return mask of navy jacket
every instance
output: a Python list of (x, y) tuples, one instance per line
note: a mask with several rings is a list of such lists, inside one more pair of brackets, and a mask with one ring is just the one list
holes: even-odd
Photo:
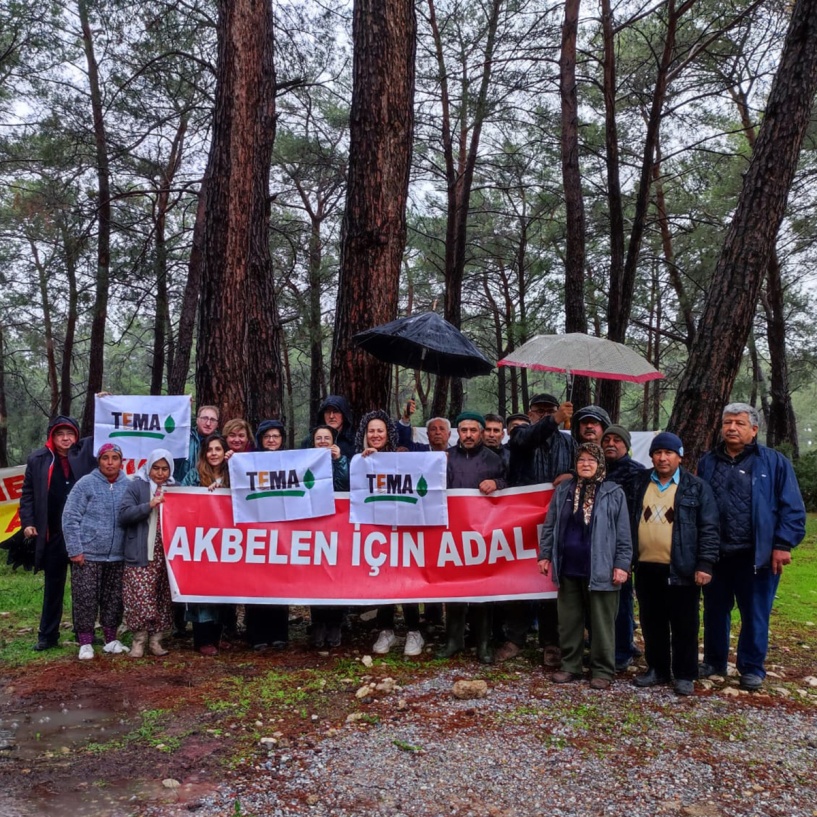
[[(712, 576), (714, 563), (718, 560), (720, 543), (718, 507), (711, 489), (707, 483), (682, 468), (675, 495), (671, 542), (669, 583), (675, 585), (694, 585), (695, 571), (701, 571)], [(631, 511), (631, 523), (634, 559), (637, 565), (639, 552), (638, 533), (644, 497), (651, 480), (652, 469), (641, 472), (638, 476)]]
[[(793, 467), (789, 460), (780, 453), (758, 443), (756, 457), (752, 470), (752, 521), (755, 555), (754, 564), (756, 569), (769, 568), (773, 549), (790, 550), (798, 545), (805, 536), (806, 511)], [(698, 476), (706, 482), (711, 483), (716, 463), (716, 454), (711, 450), (698, 461)]]

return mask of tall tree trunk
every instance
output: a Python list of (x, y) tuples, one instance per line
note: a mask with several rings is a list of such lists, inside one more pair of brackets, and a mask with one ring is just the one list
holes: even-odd
[(265, 418), (282, 416), (280, 325), (274, 289), (268, 236), (270, 212), (269, 175), (275, 132), (275, 76), (273, 58), (274, 31), (270, 0), (220, 0), (218, 26), (219, 40), (213, 133), (208, 164), (196, 380), (198, 402), (219, 405), (223, 418), (244, 417), (253, 425)]
[[(565, 327), (567, 332), (587, 332), (587, 322), (584, 291), (585, 265), (585, 215), (579, 161), (578, 103), (576, 69), (578, 23), (581, 0), (565, 0), (565, 16), (562, 32), (560, 63), (561, 123), (561, 146), (562, 168), (566, 213), (565, 296)], [(579, 377), (574, 380), (573, 400), (579, 407), (590, 403), (590, 391), (588, 378)]]
[[(206, 175), (199, 192), (196, 216), (193, 232), (191, 252), (188, 267), (188, 274), (181, 305), (175, 357), (168, 378), (168, 393), (176, 395), (185, 393), (190, 366), (204, 263), (204, 241), (206, 221), (207, 185)], [(197, 395), (198, 405), (206, 404)]]
[[(763, 300), (767, 324), (767, 341), (770, 355), (771, 381), (771, 402), (768, 408), (766, 445), (775, 446), (788, 442), (796, 459), (799, 455), (799, 444), (797, 434), (796, 421), (791, 398), (785, 336), (786, 326), (783, 285), (779, 260), (775, 247), (770, 258), (766, 279), (766, 294)], [(730, 92), (738, 108), (747, 142), (754, 149), (757, 137), (756, 128), (751, 119), (748, 101), (742, 87), (732, 87)]]
[(332, 391), (346, 396), (355, 414), (389, 405), (390, 367), (352, 344), (353, 334), (396, 318), (401, 265), (406, 239), (406, 208), (413, 138), (416, 19), (412, 0), (357, 0), (354, 5), (353, 30), (354, 56), (347, 197), (342, 229), (340, 272), (331, 372)]
[[(470, 207), (470, 199), (483, 125), (488, 112), (487, 100), (493, 69), (494, 50), (500, 14), (504, 0), (491, 0), (486, 23), (483, 69), (472, 111), (466, 108), (466, 101), (462, 99), (459, 113), (452, 112), (443, 42), (437, 20), (434, 0), (427, 0), (433, 39), (440, 73), (443, 150), (447, 183), (447, 210), (445, 260), (445, 290), (444, 317), (457, 328), (461, 328), (462, 312), (462, 289), (466, 260), (468, 218)], [(438, 378), (435, 387), (432, 412), (439, 417), (445, 415), (449, 389), (450, 393), (448, 416), (452, 418), (462, 411), (464, 395), (461, 378)], [(459, 132), (454, 132), (455, 122), (459, 122)], [(472, 112), (473, 120), (469, 122), (468, 117)]]
[(685, 441), (685, 462), (694, 468), (700, 455), (715, 440), (721, 408), (728, 400), (739, 369), (755, 312), (761, 285), (766, 275), (796, 169), (801, 145), (807, 129), (817, 86), (817, 0), (797, 0), (794, 6), (784, 48), (733, 219), (728, 230), (673, 409), (670, 425)]
[(91, 326), (88, 375), (85, 403), (81, 428), (83, 435), (92, 433), (94, 420), (95, 396), (103, 387), (105, 336), (110, 284), (110, 252), (111, 218), (110, 175), (106, 133), (98, 68), (86, 0), (78, 0), (78, 8), (83, 37), (93, 118), (97, 177), (97, 260), (95, 280), (96, 284)]
[(73, 398), (72, 385), (72, 364), (78, 314), (78, 305), (77, 266), (83, 240), (78, 240), (61, 221), (60, 231), (65, 261), (65, 270), (68, 283), (68, 298), (60, 375), (60, 413), (70, 417)]
[(323, 215), (319, 209), (316, 214), (311, 216), (311, 229), (309, 245), (309, 334), (310, 356), (309, 407), (310, 422), (318, 421), (318, 409), (323, 396), (323, 333), (321, 321), (322, 312), (321, 305), (321, 283), (322, 249), (321, 226)]
[(54, 417), (59, 404), (59, 388), (57, 372), (55, 342), (52, 321), (52, 312), (48, 289), (48, 274), (41, 260), (36, 241), (29, 237), (29, 247), (34, 265), (37, 270), (43, 321), (43, 330), (45, 343), (47, 379), (50, 395), (48, 417)]
[(165, 231), (167, 215), (170, 205), (171, 186), (182, 157), (183, 147), (187, 126), (187, 114), (181, 117), (172, 143), (168, 160), (163, 169), (160, 187), (157, 195), (155, 219), (155, 255), (156, 299), (154, 321), (154, 333), (151, 372), (150, 394), (155, 395), (161, 394), (163, 386), (168, 324), (169, 304), (167, 273), (167, 252)]
[(8, 467), (9, 463), (8, 458), (8, 422), (5, 385), (5, 351), (4, 328), (3, 323), (0, 321), (0, 468)]

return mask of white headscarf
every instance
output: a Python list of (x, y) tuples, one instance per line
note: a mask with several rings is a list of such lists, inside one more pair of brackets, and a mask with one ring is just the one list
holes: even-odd
[(136, 473), (136, 478), (151, 483), (151, 494), (153, 494), (158, 486), (151, 480), (149, 474), (151, 469), (156, 462), (162, 459), (166, 461), (170, 469), (170, 476), (164, 485), (169, 485), (176, 484), (173, 476), (174, 466), (174, 461), (171, 454), (167, 449), (157, 448), (150, 452), (146, 464)]
[[(150, 471), (155, 463), (162, 459), (166, 461), (170, 469), (170, 478), (162, 485), (171, 485), (176, 483), (173, 477), (174, 461), (170, 452), (162, 448), (157, 448), (150, 452), (146, 463), (137, 473), (136, 477), (150, 484), (150, 494), (152, 498), (159, 487), (149, 476)], [(158, 509), (153, 507), (148, 520), (148, 561), (154, 561), (154, 549), (159, 518)]]

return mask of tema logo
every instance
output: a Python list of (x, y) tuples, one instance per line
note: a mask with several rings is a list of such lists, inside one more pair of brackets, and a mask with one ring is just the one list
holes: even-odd
[(166, 436), (172, 434), (176, 427), (173, 417), (169, 415), (165, 420), (163, 433), (159, 415), (155, 414), (124, 412), (112, 412), (115, 430), (109, 434), (109, 438), (122, 437), (133, 437), (163, 440)]
[(425, 479), (422, 474), (414, 490), (411, 474), (367, 474), (370, 495), (364, 500), (364, 504), (374, 502), (399, 502), (411, 504), (417, 504), (420, 498), (425, 497), (429, 489)]
[(250, 482), (250, 493), (244, 498), (248, 501), (271, 497), (302, 497), (306, 494), (306, 490), (311, 490), (315, 484), (315, 477), (309, 468), (305, 473), (303, 479), (303, 483), (305, 490), (301, 488), (298, 475), (295, 469), (288, 470), (245, 472)]

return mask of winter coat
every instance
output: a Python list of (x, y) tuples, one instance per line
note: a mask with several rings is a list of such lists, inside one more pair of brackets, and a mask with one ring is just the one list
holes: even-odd
[[(630, 573), (632, 558), (632, 545), (626, 500), (624, 493), (620, 486), (605, 481), (597, 486), (590, 525), (591, 557), (589, 591), (616, 591), (621, 586), (613, 584), (612, 577), (615, 567)], [(570, 480), (559, 485), (552, 496), (541, 536), (538, 560), (548, 559), (552, 564), (551, 576), (555, 584), (559, 585), (563, 549), (562, 510), (564, 503), (572, 499), (577, 480)]]
[[(353, 423), (352, 412), (347, 400), (343, 397), (338, 395), (328, 395), (319, 406), (317, 414), (317, 424), (324, 424), (323, 416), (326, 409), (331, 407), (340, 411), (344, 419), (344, 423), (336, 439), (336, 443), (345, 457), (350, 461), (355, 454), (355, 438), (356, 428)], [(302, 441), (301, 448), (309, 448), (313, 447), (312, 437), (309, 435)]]
[[(51, 433), (57, 426), (70, 425), (74, 427), (79, 438), (79, 427), (74, 419), (61, 414), (50, 421), (47, 430), (47, 445), (34, 451), (28, 456), (20, 500), (20, 520), (22, 530), (33, 525), (37, 530), (35, 550), (35, 569), (42, 569), (48, 538), (48, 495), (53, 467), (61, 467), (56, 461), (58, 456), (51, 447)], [(92, 437), (86, 437), (79, 440), (69, 451), (67, 457), (75, 480), (79, 480), (96, 468), (96, 461), (94, 457)]]
[(469, 450), (462, 447), (459, 444), (448, 449), (447, 476), (447, 488), (452, 489), (477, 489), (483, 480), (496, 480), (497, 489), (503, 489), (507, 487), (507, 481), (505, 477), (505, 470), (500, 457), (493, 451), (481, 444), (475, 448)]
[(148, 563), (148, 535), (149, 519), (152, 509), (150, 505), (151, 493), (151, 483), (140, 479), (133, 479), (127, 486), (119, 506), (118, 522), (124, 530), (124, 559), (127, 566), (145, 567)]
[[(752, 470), (752, 526), (754, 538), (754, 560), (755, 570), (770, 567), (772, 549), (790, 550), (797, 546), (805, 536), (806, 511), (794, 470), (789, 460), (780, 453), (758, 443)], [(710, 451), (698, 461), (698, 476), (711, 485), (716, 464), (716, 451)], [(721, 503), (724, 498), (716, 495), (716, 502)]]
[(97, 468), (79, 480), (70, 493), (63, 512), (63, 533), (69, 558), (83, 554), (88, 561), (103, 562), (113, 562), (122, 561), (124, 557), (124, 529), (118, 524), (119, 506), (130, 481), (121, 470), (112, 484)]
[(646, 471), (644, 465), (632, 459), (631, 455), (627, 454), (614, 462), (606, 461), (606, 467), (607, 471), (606, 476), (607, 481), (620, 485), (624, 491), (628, 503), (628, 507), (631, 511), (635, 506), (634, 494), (637, 489), (639, 477)]
[[(681, 468), (673, 507), (674, 515), (672, 524), (669, 584), (674, 585), (693, 585), (697, 570), (712, 575), (714, 563), (718, 560), (720, 542), (718, 509), (711, 489), (707, 483)], [(638, 562), (638, 533), (644, 497), (651, 480), (652, 470), (645, 470), (637, 478), (631, 510), (631, 524), (634, 547), (634, 561)]]
[(510, 461), (508, 469), (509, 484), (514, 487), (551, 482), (561, 474), (570, 472), (574, 465), (575, 454), (573, 444), (569, 436), (561, 432), (553, 417), (547, 416), (527, 426), (518, 426), (511, 431), (508, 446), (510, 453)]

